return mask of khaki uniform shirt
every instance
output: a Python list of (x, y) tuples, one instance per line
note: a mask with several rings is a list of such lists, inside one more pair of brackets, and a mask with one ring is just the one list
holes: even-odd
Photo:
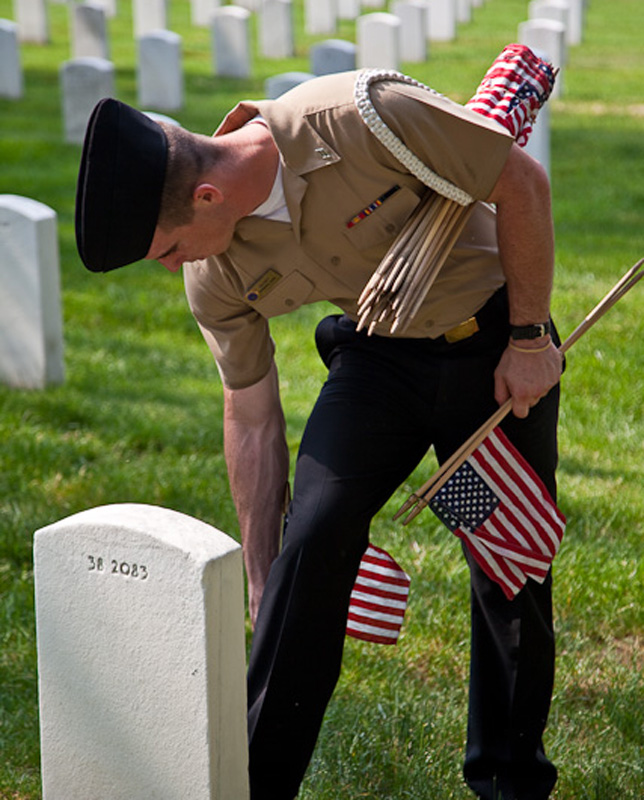
[[(184, 277), (189, 305), (214, 356), (226, 387), (236, 389), (251, 385), (268, 373), (274, 350), (267, 319), (296, 310), (300, 305), (327, 299), (356, 320), (357, 298), (426, 189), (377, 139), (358, 114), (353, 97), (355, 73), (343, 73), (310, 80), (276, 100), (240, 103), (226, 118), (214, 135), (224, 135), (261, 113), (280, 151), (285, 196), (291, 219), (291, 224), (249, 216), (240, 221), (227, 253), (184, 265)], [(429, 167), (479, 200), (487, 199), (503, 167), (513, 139), (499, 125), (434, 93), (398, 81), (372, 83), (370, 97), (384, 122)], [(404, 337), (437, 337), (473, 315), (504, 282), (497, 251), (494, 210), (484, 203), (477, 203), (471, 218)], [(373, 212), (349, 228), (348, 222), (394, 186), (400, 187)], [(389, 335), (387, 327), (375, 329), (378, 334)]]

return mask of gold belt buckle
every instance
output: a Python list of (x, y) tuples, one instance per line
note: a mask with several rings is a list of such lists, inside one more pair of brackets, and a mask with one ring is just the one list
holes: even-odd
[(448, 343), (455, 343), (468, 338), (478, 331), (479, 331), (479, 326), (475, 316), (470, 317), (470, 318), (444, 333), (445, 338)]

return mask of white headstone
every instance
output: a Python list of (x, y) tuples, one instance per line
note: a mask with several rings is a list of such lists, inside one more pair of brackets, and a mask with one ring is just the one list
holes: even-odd
[(247, 9), (236, 6), (225, 6), (215, 10), (212, 19), (213, 66), (215, 75), (239, 78), (246, 78), (250, 76), (251, 69), (250, 13)]
[(266, 99), (275, 99), (291, 89), (315, 77), (312, 73), (296, 71), (292, 71), (272, 76), (266, 79), (264, 87)]
[(236, 5), (237, 5), (251, 12), (254, 12), (259, 10), (263, 1), (264, 0), (237, 0)]
[(552, 20), (538, 19), (521, 22), (518, 27), (518, 41), (532, 49), (540, 51), (559, 70), (551, 97), (558, 98), (562, 96), (564, 85), (564, 66), (567, 60), (567, 51), (565, 37), (565, 28), (563, 24)]
[(113, 63), (107, 60), (93, 57), (88, 57), (69, 60), (61, 65), (60, 72), (64, 129), (64, 137), (66, 142), (82, 144), (88, 120), (95, 105), (103, 97), (114, 96), (115, 72)]
[(428, 38), (432, 41), (453, 41), (456, 37), (456, 5), (454, 0), (427, 0), (429, 11), (429, 25)]
[(554, 20), (564, 25), (566, 33), (566, 43), (570, 44), (570, 23), (571, 7), (568, 0), (531, 0), (528, 5), (528, 18), (533, 20), (544, 19)]
[(310, 57), (311, 71), (316, 75), (322, 75), (354, 70), (357, 62), (357, 47), (353, 42), (336, 39), (330, 39), (311, 46), (310, 51)]
[(221, 0), (191, 0), (191, 21), (194, 26), (210, 27), (214, 10), (221, 5)]
[(304, 9), (305, 27), (307, 34), (316, 35), (332, 34), (336, 31), (338, 14), (337, 13), (336, 0), (305, 0)]
[(0, 334), (0, 381), (14, 388), (40, 389), (50, 384), (61, 384), (64, 380), (63, 335), (56, 212), (36, 200), (14, 195), (0, 195)]
[(360, 0), (338, 0), (337, 4), (338, 18), (343, 20), (347, 19), (350, 20), (354, 20), (360, 15)]
[(400, 47), (400, 20), (392, 14), (384, 12), (375, 12), (370, 14), (361, 15), (356, 21), (357, 63), (358, 68), (381, 68), (399, 70), (401, 58)]
[(14, 18), (18, 25), (19, 35), (20, 41), (41, 44), (45, 44), (49, 42), (50, 35), (49, 30), (49, 20), (47, 4), (47, 0), (14, 0)]
[(550, 108), (547, 101), (540, 110), (532, 132), (524, 150), (541, 163), (541, 164), (550, 176)]
[(166, 29), (168, 26), (168, 5), (167, 0), (133, 0), (132, 5), (134, 36), (137, 38), (151, 31), (155, 30)]
[(9, 20), (0, 19), (0, 97), (11, 99), (18, 99), (23, 97), (24, 91), (24, 79), (21, 61), (17, 23)]
[(456, 0), (456, 13), (457, 23), (466, 24), (472, 22), (472, 0)]
[(34, 565), (39, 681), (43, 800), (180, 800), (248, 800), (243, 593), (241, 549), (230, 537), (200, 521), (168, 509), (138, 504), (119, 504), (86, 510), (35, 532)]
[(428, 19), (428, 8), (425, 0), (398, 0), (391, 5), (391, 11), (400, 21), (400, 35), (401, 57), (403, 61), (421, 63), (427, 60), (428, 52), (427, 39)]
[(293, 11), (292, 0), (264, 0), (259, 13), (259, 43), (260, 51), (265, 58), (286, 58), (294, 56), (294, 44)]
[(117, 12), (117, 0), (92, 0), (92, 3), (99, 6), (103, 8), (107, 17), (112, 18), (116, 16)]
[(72, 23), (72, 57), (76, 58), (87, 57), (95, 57), (109, 60), (110, 57), (105, 9), (94, 2), (71, 5)]
[(184, 103), (184, 80), (181, 49), (182, 43), (181, 36), (177, 33), (165, 30), (157, 30), (139, 37), (138, 42), (138, 62), (137, 73), (138, 101), (140, 106), (169, 110), (180, 110)]
[(582, 43), (584, 31), (586, 6), (585, 0), (568, 0), (570, 7), (570, 25), (568, 39), (569, 45), (574, 46)]
[(362, 6), (366, 8), (386, 8), (386, 0), (362, 0)]

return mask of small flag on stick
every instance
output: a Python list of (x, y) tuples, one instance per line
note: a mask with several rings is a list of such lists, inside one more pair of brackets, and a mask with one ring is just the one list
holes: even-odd
[(365, 552), (361, 561), (357, 578), (351, 595), (346, 634), (355, 638), (381, 644), (396, 644), (404, 618), (409, 592), (410, 578), (386, 551), (370, 544)]
[[(563, 532), (565, 521), (539, 480), (528, 465), (497, 427), (513, 406), (511, 397), (458, 449), (420, 489), (412, 493), (395, 515), (396, 519), (409, 512), (403, 524), (407, 524), (428, 505), (453, 532), (464, 540), (478, 562), (491, 579), (499, 583), (508, 597), (514, 596), (529, 577), (542, 581), (558, 548)], [(559, 349), (564, 354), (611, 308), (644, 277), (644, 258), (629, 269), (566, 339)]]
[(530, 577), (541, 583), (545, 579), (551, 563), (558, 550), (565, 528), (565, 519), (553, 501), (541, 480), (500, 429), (496, 427), (429, 501), (429, 506), (454, 534), (463, 540), (479, 565), (489, 577), (500, 585), (508, 599), (512, 599)]

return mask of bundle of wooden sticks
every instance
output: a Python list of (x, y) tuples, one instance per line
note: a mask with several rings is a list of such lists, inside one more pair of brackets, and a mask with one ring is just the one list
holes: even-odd
[[(421, 306), (435, 279), (459, 237), (474, 207), (474, 203), (463, 205), (430, 189), (426, 193), (363, 290), (358, 301), (358, 330), (366, 328), (369, 334), (381, 323), (389, 324), (390, 333), (403, 332)], [(466, 105), (476, 112), (495, 120), (508, 129), (521, 147), (526, 143), (539, 110), (551, 93), (557, 71), (523, 45), (509, 45), (500, 54), (487, 72), (476, 93)]]

